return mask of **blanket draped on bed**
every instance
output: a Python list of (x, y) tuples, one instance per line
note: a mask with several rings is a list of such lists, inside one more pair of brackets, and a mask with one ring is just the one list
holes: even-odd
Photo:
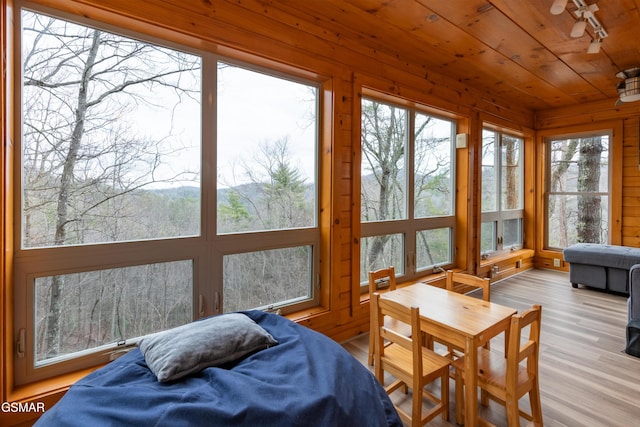
[(72, 386), (63, 398), (40, 418), (38, 426), (273, 426), (350, 426), (403, 426), (390, 400), (373, 375), (338, 344), (321, 334), (276, 315), (257, 311), (243, 312), (270, 333), (279, 344), (220, 367), (208, 368), (177, 381), (160, 383), (149, 369), (140, 351), (136, 349), (89, 375)]

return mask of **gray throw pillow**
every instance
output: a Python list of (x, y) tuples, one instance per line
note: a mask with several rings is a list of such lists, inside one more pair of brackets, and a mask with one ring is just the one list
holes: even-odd
[(246, 315), (239, 313), (229, 313), (208, 318), (144, 337), (138, 344), (148, 366), (160, 382), (172, 381), (211, 366), (218, 366), (234, 360), (251, 353), (277, 344), (276, 340), (266, 331)]

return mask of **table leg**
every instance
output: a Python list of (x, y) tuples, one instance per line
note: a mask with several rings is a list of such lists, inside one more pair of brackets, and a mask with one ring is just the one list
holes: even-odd
[(465, 427), (474, 427), (478, 425), (478, 411), (477, 388), (477, 371), (478, 367), (477, 360), (477, 346), (474, 339), (467, 337), (465, 345), (464, 371), (465, 397)]

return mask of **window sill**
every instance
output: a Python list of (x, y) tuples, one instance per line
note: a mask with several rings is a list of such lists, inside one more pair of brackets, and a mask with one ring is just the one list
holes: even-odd
[(67, 391), (70, 386), (87, 375), (100, 368), (105, 365), (103, 365), (81, 370), (71, 373), (40, 381), (13, 389), (7, 397), (7, 401), (34, 401), (47, 398), (53, 395), (62, 394)]
[[(14, 388), (6, 396), (6, 402), (45, 402), (45, 408), (48, 409), (63, 396), (66, 391), (75, 383), (81, 379), (104, 366), (104, 363), (99, 365), (50, 378)], [(284, 316), (297, 323), (311, 322), (313, 318), (321, 315), (327, 313), (326, 308), (320, 306), (311, 309), (295, 312)], [(1, 421), (0, 425), (4, 425)]]
[[(408, 285), (414, 284), (419, 282), (428, 284), (439, 287), (444, 287), (445, 273), (441, 272), (442, 273), (431, 274), (420, 277), (410, 281), (398, 283), (397, 285), (398, 289)], [(361, 292), (359, 300), (360, 304), (368, 303), (370, 299), (369, 291), (362, 293)]]
[[(478, 272), (477, 276), (484, 277), (482, 276), (491, 277), (492, 269), (496, 265), (498, 268), (498, 274), (501, 275), (505, 270), (520, 269), (523, 260), (528, 259), (532, 259), (534, 256), (534, 250), (530, 249), (521, 249), (515, 251), (498, 254), (487, 259), (480, 261)], [(520, 268), (518, 265), (520, 262)]]
[[(62, 398), (71, 385), (98, 369), (105, 365), (100, 365), (89, 369), (86, 369), (44, 380), (39, 381), (12, 389), (5, 397), (7, 402), (32, 403), (36, 405), (43, 405), (44, 411), (49, 409)], [(37, 412), (23, 412), (19, 413), (0, 413), (0, 425), (14, 426), (15, 425), (30, 425), (43, 413)]]

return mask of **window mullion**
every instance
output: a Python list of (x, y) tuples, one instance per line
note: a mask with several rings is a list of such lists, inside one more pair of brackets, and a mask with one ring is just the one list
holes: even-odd
[[(412, 225), (415, 218), (415, 181), (416, 167), (415, 150), (416, 112), (409, 109), (408, 114), (407, 146), (405, 157), (406, 172), (407, 204), (407, 213), (408, 223)], [(414, 227), (409, 227), (405, 230), (404, 251), (405, 273), (410, 276), (415, 275), (416, 269), (416, 231)]]

